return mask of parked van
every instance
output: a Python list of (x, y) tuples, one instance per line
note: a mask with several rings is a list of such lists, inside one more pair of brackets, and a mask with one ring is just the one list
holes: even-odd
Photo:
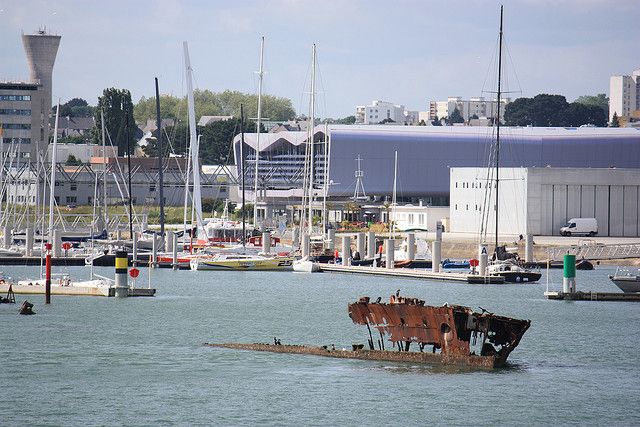
[(595, 236), (598, 232), (597, 220), (594, 218), (571, 218), (565, 226), (560, 229), (560, 234), (563, 236), (582, 235)]

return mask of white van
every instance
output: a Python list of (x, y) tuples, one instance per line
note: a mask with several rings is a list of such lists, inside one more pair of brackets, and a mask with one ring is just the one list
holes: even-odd
[(565, 226), (560, 229), (560, 234), (563, 236), (582, 235), (595, 236), (598, 232), (597, 220), (594, 218), (571, 218)]

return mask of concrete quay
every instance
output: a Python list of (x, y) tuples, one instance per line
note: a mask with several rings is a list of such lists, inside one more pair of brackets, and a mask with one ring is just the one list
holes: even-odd
[(618, 292), (614, 293), (596, 292), (589, 291), (585, 292), (580, 291), (572, 293), (567, 293), (560, 291), (546, 291), (544, 294), (547, 299), (554, 300), (588, 301), (633, 301), (640, 302), (640, 293), (626, 293)]
[[(90, 296), (115, 297), (115, 290), (113, 287), (101, 286), (88, 287), (76, 286), (61, 286), (51, 285), (51, 295), (58, 296)], [(15, 294), (30, 295), (45, 295), (45, 286), (40, 284), (24, 285), (12, 284), (12, 290)], [(129, 288), (129, 297), (151, 297), (155, 295), (156, 289), (140, 288)], [(0, 294), (4, 294), (8, 293), (9, 283), (4, 283), (0, 285)]]

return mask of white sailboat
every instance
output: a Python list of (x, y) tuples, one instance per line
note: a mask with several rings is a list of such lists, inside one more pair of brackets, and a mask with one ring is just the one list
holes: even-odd
[[(307, 140), (303, 185), (302, 207), (300, 217), (300, 235), (303, 236), (308, 233), (310, 237), (313, 229), (313, 212), (312, 205), (314, 194), (314, 134), (315, 112), (315, 90), (316, 56), (316, 44), (312, 45), (311, 91), (310, 95), (309, 122), (307, 129), (308, 133)], [(293, 266), (293, 270), (297, 272), (305, 272), (309, 273), (318, 271), (318, 267), (310, 258), (310, 254), (305, 254), (306, 256), (299, 260), (294, 261)], [(305, 224), (306, 209), (308, 208), (308, 218)]]

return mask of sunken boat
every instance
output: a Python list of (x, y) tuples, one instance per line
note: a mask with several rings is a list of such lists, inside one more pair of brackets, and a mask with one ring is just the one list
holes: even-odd
[[(391, 296), (388, 303), (383, 303), (379, 297), (374, 303), (367, 297), (362, 297), (356, 302), (348, 305), (349, 316), (355, 324), (366, 325), (368, 332), (368, 346), (355, 344), (349, 349), (337, 349), (333, 346), (322, 346), (284, 345), (274, 338), (274, 344), (246, 344), (234, 343), (205, 345), (241, 350), (262, 351), (278, 353), (312, 355), (337, 358), (465, 366), (479, 368), (493, 368), (505, 366), (508, 356), (517, 346), (530, 325), (530, 321), (496, 315), (483, 309), (478, 313), (468, 307), (456, 305), (428, 306), (422, 299), (401, 297), (399, 293)], [(385, 337), (390, 342), (390, 346), (385, 345)], [(378, 331), (374, 336), (372, 329)]]

